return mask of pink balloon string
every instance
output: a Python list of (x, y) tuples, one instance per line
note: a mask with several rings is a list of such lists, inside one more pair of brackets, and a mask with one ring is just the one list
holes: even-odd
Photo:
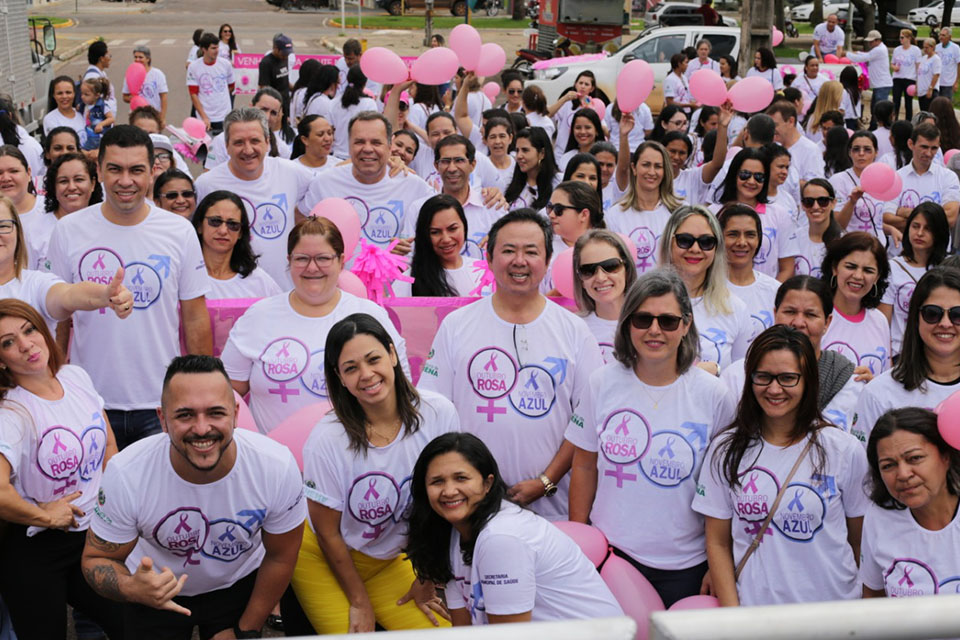
[(356, 254), (351, 271), (359, 278), (366, 288), (370, 300), (378, 304), (382, 302), (387, 291), (393, 297), (392, 282), (397, 280), (412, 283), (414, 279), (402, 273), (409, 267), (409, 258), (390, 253), (400, 240), (395, 239), (384, 249), (366, 241), (366, 239), (360, 239), (360, 251)]
[(480, 278), (479, 284), (469, 292), (471, 296), (480, 296), (485, 288), (489, 287), (492, 292), (496, 289), (495, 277), (487, 261), (481, 260), (476, 260), (472, 268), (474, 273), (482, 272)]

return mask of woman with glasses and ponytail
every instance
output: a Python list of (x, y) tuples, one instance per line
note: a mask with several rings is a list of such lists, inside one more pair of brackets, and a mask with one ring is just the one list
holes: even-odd
[(732, 424), (712, 440), (699, 475), (693, 510), (705, 516), (706, 550), (713, 590), (722, 606), (783, 604), (860, 598), (860, 585), (857, 572), (863, 518), (868, 502), (862, 486), (867, 469), (866, 455), (857, 440), (824, 419), (818, 406), (819, 385), (816, 355), (809, 339), (801, 331), (778, 324), (757, 336), (747, 355), (744, 389)]
[[(590, 376), (590, 389), (564, 435), (575, 447), (571, 472), (570, 520), (592, 524), (606, 534), (615, 554), (627, 560), (650, 581), (667, 607), (681, 599), (701, 593), (707, 569), (703, 518), (689, 508), (696, 491), (696, 479), (709, 440), (732, 419), (736, 407), (722, 382), (695, 365), (699, 348), (694, 312), (684, 281), (671, 269), (656, 269), (640, 277), (627, 293), (616, 331), (616, 359)], [(664, 537), (657, 527), (644, 526), (652, 513), (670, 524), (670, 535)]]

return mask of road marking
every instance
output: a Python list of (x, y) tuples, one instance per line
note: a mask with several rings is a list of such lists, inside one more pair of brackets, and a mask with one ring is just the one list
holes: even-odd
[(243, 46), (253, 46), (256, 42), (252, 39), (241, 39), (240, 42)]
[(148, 39), (141, 39), (134, 42), (134, 45), (145, 45), (149, 43), (151, 41)]
[(307, 43), (305, 41), (299, 40), (294, 40), (293, 43), (295, 47), (303, 47), (303, 48), (307, 47)]
[(117, 40), (113, 40), (109, 42), (110, 47), (111, 46), (118, 46), (124, 43), (125, 41), (124, 39), (121, 39)]
[(171, 45), (176, 43), (176, 39), (165, 39), (161, 41), (161, 45)]

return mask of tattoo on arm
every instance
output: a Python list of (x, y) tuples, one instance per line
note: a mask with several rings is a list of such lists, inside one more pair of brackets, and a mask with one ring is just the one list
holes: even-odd
[(108, 560), (89, 568), (83, 568), (83, 572), (86, 580), (91, 587), (98, 593), (107, 598), (118, 601), (125, 601), (126, 599), (120, 590), (118, 578), (113, 561)]
[(115, 553), (125, 545), (110, 542), (100, 537), (91, 530), (93, 529), (88, 529), (87, 542), (92, 547), (100, 551), (108, 553)]

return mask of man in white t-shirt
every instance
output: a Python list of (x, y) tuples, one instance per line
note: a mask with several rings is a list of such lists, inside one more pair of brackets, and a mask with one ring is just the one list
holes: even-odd
[(874, 115), (875, 107), (878, 102), (890, 99), (893, 83), (890, 67), (890, 58), (888, 49), (882, 40), (882, 36), (878, 30), (870, 30), (865, 38), (865, 44), (866, 50), (862, 52), (847, 52), (847, 58), (856, 63), (866, 62), (872, 92), (871, 105), (871, 115), (870, 130), (876, 129), (876, 119)]
[[(266, 115), (270, 133), (268, 140), (269, 151), (268, 155), (275, 157), (289, 158), (292, 150), (292, 143), (288, 144), (283, 138), (281, 132), (283, 109), (282, 98), (277, 90), (271, 87), (262, 87), (257, 91), (250, 105), (261, 111)], [(208, 171), (228, 161), (229, 157), (227, 150), (225, 133), (221, 133), (213, 137), (207, 156), (204, 162), (204, 169)], [(278, 153), (274, 156), (272, 151), (274, 142)]]
[[(89, 78), (100, 77), (109, 79), (106, 72), (110, 65), (112, 58), (106, 42), (102, 40), (98, 40), (92, 43), (88, 49), (88, 59), (89, 65), (83, 75), (81, 80), (85, 80)], [(105, 102), (111, 112), (116, 116), (117, 112), (117, 103), (113, 84), (111, 83)]]
[(463, 429), (483, 439), (498, 461), (512, 500), (551, 520), (567, 520), (568, 475), (575, 447), (563, 439), (566, 425), (587, 390), (590, 373), (604, 364), (599, 347), (584, 320), (542, 296), (539, 291), (552, 253), (552, 227), (545, 217), (530, 209), (517, 209), (500, 218), (490, 230), (486, 254), (498, 286), (495, 293), (448, 315), (441, 323), (418, 385), (444, 395), (456, 405)]
[(227, 59), (219, 56), (219, 38), (211, 33), (205, 33), (200, 40), (201, 57), (191, 63), (187, 70), (187, 85), (192, 103), (197, 115), (204, 123), (208, 131), (215, 134), (223, 130), (223, 120), (232, 108), (230, 97), (234, 91), (234, 71), (232, 63)]
[(179, 356), (170, 363), (163, 380), (161, 407), (156, 410), (166, 433), (157, 434), (114, 456), (104, 474), (81, 562), (85, 579), (99, 595), (128, 604), (124, 622), (128, 638), (189, 637), (197, 625), (203, 638), (258, 638), (265, 620), (289, 584), (297, 559), (306, 513), (302, 481), (295, 459), (287, 448), (255, 432), (236, 429), (238, 405), (221, 361), (211, 356)]
[[(314, 181), (298, 205), (302, 212), (309, 213), (319, 201), (329, 197), (346, 198), (360, 214), (362, 239), (384, 249), (396, 238), (400, 239), (406, 216), (416, 216), (418, 212), (412, 209), (413, 203), (436, 193), (422, 178), (402, 172), (395, 176), (390, 175), (389, 168), (391, 125), (384, 116), (376, 112), (369, 111), (356, 114), (348, 126), (351, 161), (349, 165), (332, 167), (323, 173), (322, 178)], [(405, 253), (409, 251), (409, 241), (401, 240), (394, 252)]]
[(837, 15), (833, 14), (828, 16), (824, 22), (819, 24), (814, 28), (813, 35), (813, 45), (810, 52), (814, 55), (822, 62), (824, 61), (824, 56), (828, 54), (833, 54), (839, 57), (843, 57), (843, 47), (845, 35), (842, 29), (838, 28), (838, 20)]
[[(359, 63), (363, 50), (362, 45), (359, 40), (351, 38), (344, 42), (342, 49), (343, 56), (337, 59), (334, 66), (336, 66), (339, 72), (339, 76), (336, 97), (341, 97), (348, 83), (346, 77), (349, 68)], [(365, 88), (374, 96), (379, 101), (382, 90), (382, 84), (374, 81), (368, 78)]]
[(72, 363), (84, 367), (104, 401), (119, 449), (161, 429), (156, 413), (158, 394), (166, 363), (180, 353), (180, 337), (182, 333), (188, 353), (212, 354), (211, 326), (205, 299), (209, 283), (196, 231), (186, 219), (155, 207), (145, 198), (152, 184), (153, 146), (149, 135), (133, 125), (116, 125), (104, 134), (99, 151), (99, 175), (103, 182), (104, 201), (63, 218), (55, 227), (48, 247), (52, 271), (68, 284), (82, 281), (109, 282), (119, 266), (125, 267), (124, 285), (134, 294), (133, 313), (125, 321), (98, 311), (79, 311), (73, 314), (74, 330), (70, 356)]
[[(152, 67), (151, 49), (144, 45), (137, 45), (134, 49), (134, 62), (141, 64), (148, 70), (139, 93), (148, 103), (160, 113), (161, 120), (165, 122), (168, 100), (168, 87), (165, 75), (161, 70)], [(123, 80), (122, 95), (124, 102), (130, 103), (133, 96), (128, 87), (126, 79)]]
[(922, 202), (931, 201), (941, 205), (945, 212), (950, 228), (954, 227), (960, 208), (960, 181), (955, 173), (933, 160), (940, 148), (940, 133), (936, 126), (931, 123), (924, 123), (914, 127), (908, 145), (913, 155), (911, 163), (897, 170), (903, 181), (903, 188), (899, 197), (884, 203), (884, 223), (890, 224), (905, 233), (906, 219), (915, 207)]
[(287, 239), (294, 224), (302, 217), (295, 205), (306, 193), (314, 174), (300, 163), (269, 156), (269, 129), (267, 115), (256, 107), (243, 107), (230, 112), (224, 121), (224, 136), (229, 160), (199, 177), (196, 182), (198, 201), (213, 191), (228, 190), (240, 196), (246, 206), (251, 228), (251, 243), (255, 253), (260, 255), (259, 264), (280, 286), (291, 285), (287, 264)]
[(775, 141), (787, 149), (791, 155), (791, 168), (796, 168), (800, 191), (807, 181), (815, 177), (823, 178), (825, 174), (825, 164), (823, 156), (817, 145), (801, 133), (796, 126), (797, 118), (796, 108), (790, 103), (782, 100), (774, 103), (765, 111), (772, 118), (776, 128)]
[(958, 89), (958, 71), (960, 71), (960, 46), (951, 41), (952, 34), (950, 28), (945, 27), (940, 30), (938, 43), (935, 48), (935, 53), (941, 58), (942, 68), (939, 80), (938, 95), (952, 100), (954, 94)]

